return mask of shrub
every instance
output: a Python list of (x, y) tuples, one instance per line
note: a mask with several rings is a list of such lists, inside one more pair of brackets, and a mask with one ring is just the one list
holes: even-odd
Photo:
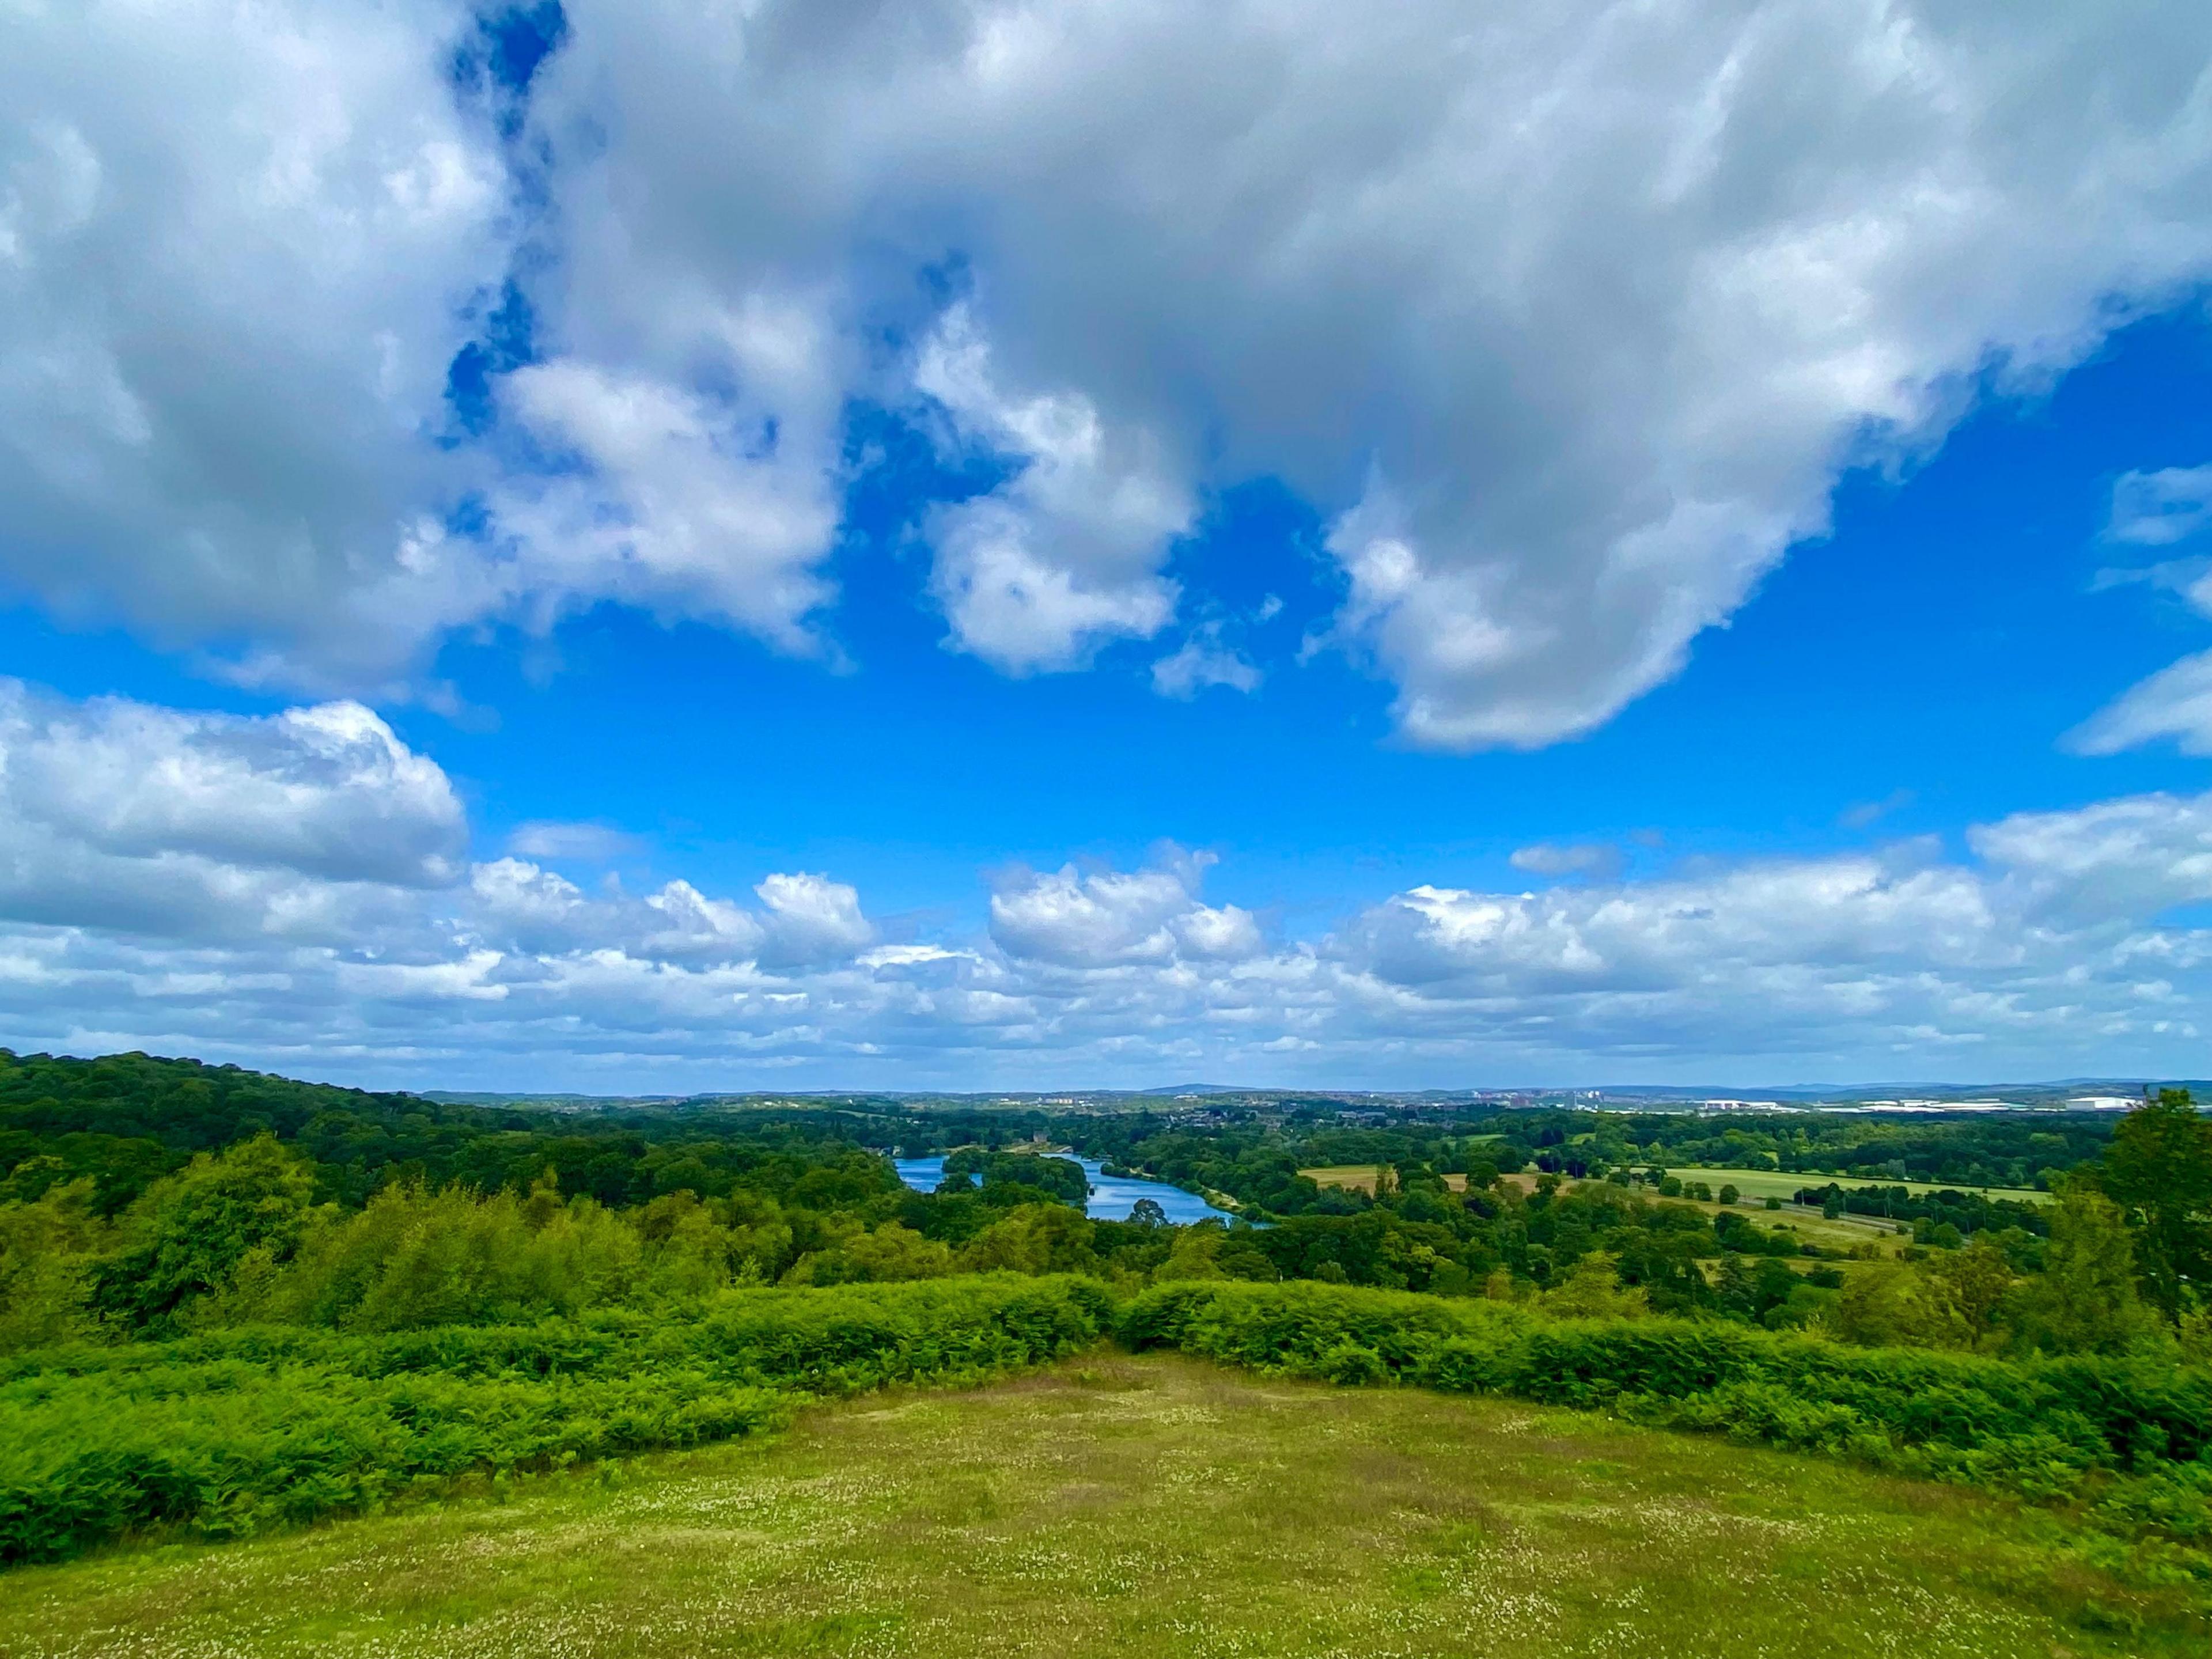
[(614, 1311), (527, 1325), (449, 1326), (373, 1335), (269, 1326), (210, 1332), (168, 1342), (47, 1350), (0, 1363), (0, 1560), (48, 1559), (152, 1528), (230, 1536), (438, 1490), (459, 1475), (560, 1468), (580, 1459), (720, 1439), (781, 1423), (795, 1401), (905, 1381), (969, 1379), (1050, 1359), (1095, 1342), (1110, 1322), (1104, 1290), (1084, 1279), (989, 1277), (811, 1291), (726, 1291), (684, 1314)]
[[(2212, 1459), (2212, 1374), (2149, 1358), (2087, 1356), (2021, 1362), (1913, 1349), (1871, 1350), (1711, 1320), (1548, 1320), (1517, 1308), (1304, 1283), (1261, 1286), (1215, 1281), (1160, 1285), (1123, 1309), (1117, 1329), (1132, 1346), (1170, 1346), (1267, 1371), (1503, 1394), (1565, 1407), (1613, 1408), (1642, 1423), (1725, 1433), (1742, 1440), (1845, 1455), (1895, 1470), (2039, 1496), (2072, 1490), (2089, 1470), (2136, 1475)], [(1373, 1374), (1347, 1355), (1354, 1348), (1376, 1357)]]

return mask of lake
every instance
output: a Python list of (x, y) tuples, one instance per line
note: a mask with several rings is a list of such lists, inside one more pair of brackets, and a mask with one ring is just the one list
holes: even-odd
[[(1149, 1197), (1159, 1204), (1169, 1223), (1184, 1224), (1208, 1218), (1231, 1219), (1230, 1213), (1215, 1207), (1200, 1197), (1165, 1183), (1133, 1177), (1103, 1176), (1099, 1161), (1077, 1158), (1092, 1186), (1085, 1212), (1094, 1219), (1126, 1220), (1138, 1200)], [(943, 1177), (944, 1156), (892, 1160), (902, 1182), (917, 1190), (933, 1193)]]

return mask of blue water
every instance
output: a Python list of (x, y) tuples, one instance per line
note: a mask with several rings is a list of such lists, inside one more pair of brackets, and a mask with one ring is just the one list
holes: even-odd
[[(1194, 1194), (1167, 1184), (1133, 1177), (1108, 1177), (1103, 1174), (1100, 1162), (1077, 1158), (1092, 1186), (1085, 1212), (1095, 1219), (1127, 1220), (1135, 1202), (1148, 1196), (1159, 1204), (1170, 1224), (1186, 1224), (1211, 1218), (1230, 1219), (1229, 1214)], [(943, 1178), (945, 1158), (939, 1157), (893, 1159), (898, 1176), (909, 1188), (933, 1193)]]

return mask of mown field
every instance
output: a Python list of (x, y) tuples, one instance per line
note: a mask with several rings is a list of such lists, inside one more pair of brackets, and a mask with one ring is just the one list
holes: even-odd
[(252, 1541), (144, 1546), (0, 1574), (0, 1651), (17, 1656), (325, 1654), (434, 1655), (1489, 1655), (1972, 1656), (2202, 1655), (2206, 1637), (2177, 1598), (2118, 1585), (2088, 1564), (2059, 1515), (1826, 1462), (1635, 1427), (1588, 1413), (1401, 1389), (1344, 1389), (1229, 1371), (1183, 1356), (1097, 1352), (1031, 1375), (960, 1393), (896, 1389), (808, 1411), (781, 1437), (651, 1456)]
[(1822, 1188), (1832, 1182), (1850, 1190), (1863, 1187), (1902, 1188), (1917, 1196), (1944, 1191), (1972, 1192), (1990, 1199), (2035, 1204), (2054, 1203), (2054, 1194), (2033, 1188), (1966, 1186), (1858, 1175), (1838, 1176), (1806, 1173), (1732, 1168), (1683, 1165), (1669, 1166), (1668, 1172), (1683, 1179), (1705, 1182), (1717, 1191), (1723, 1183), (1735, 1184), (1745, 1200), (1761, 1201), (1771, 1195), (1788, 1203), (1795, 1193), (1807, 1188)]
[[(1302, 1169), (1297, 1172), (1322, 1187), (1335, 1187), (1374, 1194), (1382, 1166), (1372, 1164), (1318, 1166)], [(1446, 1174), (1441, 1177), (1447, 1188), (1454, 1192), (1465, 1192), (1468, 1178), (1462, 1174)]]

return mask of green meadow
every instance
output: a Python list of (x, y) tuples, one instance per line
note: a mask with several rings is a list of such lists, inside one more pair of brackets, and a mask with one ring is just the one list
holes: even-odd
[(0, 1574), (0, 1650), (14, 1659), (68, 1656), (500, 1655), (1348, 1655), (1912, 1654), (1917, 1659), (2202, 1655), (2206, 1635), (2185, 1589), (2124, 1585), (2103, 1572), (2062, 1516), (1965, 1490), (1520, 1402), (1258, 1377), (1179, 1355), (1097, 1352), (965, 1392), (897, 1389), (806, 1411), (782, 1434), (533, 1479), (393, 1513), (234, 1543), (144, 1545)]
[(1882, 1188), (1902, 1188), (1916, 1197), (1948, 1190), (1977, 1193), (1991, 1200), (2045, 1205), (2055, 1200), (2052, 1193), (2029, 1188), (1989, 1187), (1868, 1176), (1859, 1174), (1841, 1176), (1747, 1169), (1684, 1165), (1669, 1167), (1668, 1172), (1683, 1179), (1704, 1182), (1717, 1191), (1723, 1183), (1735, 1185), (1744, 1200), (1762, 1201), (1770, 1195), (1788, 1203), (1798, 1190), (1823, 1188), (1832, 1183), (1850, 1190), (1870, 1186)]

